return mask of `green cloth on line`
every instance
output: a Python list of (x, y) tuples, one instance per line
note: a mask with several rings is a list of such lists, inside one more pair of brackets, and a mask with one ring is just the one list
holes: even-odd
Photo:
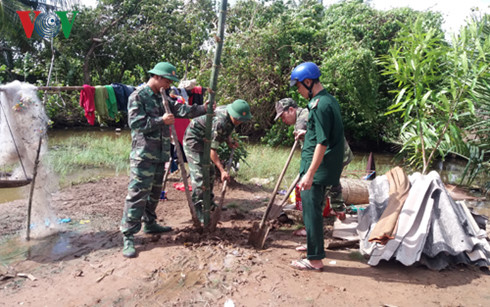
[(108, 95), (108, 99), (106, 101), (107, 108), (108, 110), (108, 114), (110, 118), (114, 119), (118, 111), (117, 108), (117, 102), (114, 90), (112, 86), (110, 85), (105, 85)]
[(102, 86), (98, 85), (100, 86), (95, 86), (95, 95), (94, 99), (95, 105), (95, 109), (98, 114), (99, 118), (106, 118), (109, 116), (107, 104), (106, 102), (108, 98), (108, 94), (107, 90), (105, 86)]

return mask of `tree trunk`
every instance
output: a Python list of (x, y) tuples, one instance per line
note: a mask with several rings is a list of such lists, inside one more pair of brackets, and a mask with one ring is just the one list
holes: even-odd
[(113, 28), (119, 21), (125, 17), (126, 16), (121, 16), (115, 20), (108, 26), (101, 31), (96, 37), (92, 38), (92, 44), (87, 53), (84, 60), (83, 71), (83, 76), (84, 84), (89, 84), (91, 83), (91, 79), (89, 63), (90, 63), (92, 55), (94, 54), (96, 48), (103, 44), (103, 40), (97, 37), (103, 37), (108, 30)]

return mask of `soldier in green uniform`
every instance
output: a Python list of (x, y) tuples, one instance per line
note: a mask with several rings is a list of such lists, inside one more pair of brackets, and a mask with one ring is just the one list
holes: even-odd
[(301, 178), (299, 184), (303, 207), (303, 215), (307, 236), (307, 258), (294, 261), (290, 264), (296, 269), (311, 270), (322, 270), (325, 256), (324, 243), (323, 220), (322, 214), (323, 210), (325, 195), (327, 191), (340, 187), (340, 176), (343, 168), (344, 150), (344, 130), (339, 105), (335, 98), (328, 93), (319, 81), (321, 73), (317, 65), (310, 62), (306, 62), (299, 65), (292, 71), (290, 85), (296, 86), (299, 93), (305, 98), (310, 100), (308, 106), (309, 112), (304, 144), (301, 155), (300, 170)]
[[(309, 112), (307, 108), (300, 108), (292, 98), (285, 98), (278, 101), (275, 106), (276, 110), (276, 114), (275, 121), (280, 117), (283, 122), (288, 125), (294, 125), (294, 131), (295, 139), (300, 139), (303, 143), (304, 136), (306, 132)], [(340, 186), (330, 191), (331, 207), (339, 217), (339, 219), (345, 219), (345, 206), (343, 200), (341, 186)], [(353, 160), (353, 154), (347, 141), (344, 137), (344, 153), (343, 168)]]
[[(231, 134), (236, 126), (251, 119), (250, 107), (246, 101), (239, 99), (226, 106), (218, 107), (215, 111), (212, 124), (211, 149), (210, 156), (211, 160), (221, 173), (221, 181), (228, 180), (229, 176), (221, 162), (217, 152), (218, 146), (225, 141), (231, 148), (235, 148), (239, 145), (231, 140)], [(203, 167), (202, 163), (204, 146), (206, 120), (206, 116), (201, 116), (192, 120), (186, 130), (183, 142), (184, 151), (187, 157), (193, 191), (192, 197), (198, 217), (203, 223)], [(210, 166), (210, 177), (211, 191), (213, 191), (214, 173), (214, 167)], [(211, 193), (211, 201), (215, 195)]]
[(132, 149), (130, 155), (130, 180), (120, 229), (124, 236), (123, 257), (135, 257), (134, 236), (141, 228), (143, 220), (144, 224), (143, 231), (147, 233), (159, 233), (171, 231), (170, 227), (157, 224), (155, 210), (158, 204), (161, 191), (165, 164), (169, 160), (170, 144), (170, 136), (169, 125), (173, 124), (175, 119), (173, 113), (177, 117), (195, 117), (206, 113), (207, 105), (199, 105), (190, 106), (169, 102), (173, 114), (165, 113), (160, 89), (168, 90), (173, 82), (179, 80), (176, 74), (176, 69), (172, 64), (165, 62), (159, 62), (150, 72), (150, 80), (131, 94), (128, 103), (128, 124), (131, 129), (132, 143)]

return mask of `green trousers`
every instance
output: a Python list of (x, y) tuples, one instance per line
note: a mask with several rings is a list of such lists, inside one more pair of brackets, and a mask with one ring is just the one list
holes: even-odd
[(128, 187), (128, 193), (126, 198), (124, 210), (120, 228), (122, 233), (126, 236), (132, 235), (136, 233), (141, 229), (142, 221), (148, 224), (152, 224), (157, 218), (155, 210), (158, 204), (161, 192), (164, 172), (165, 167), (165, 163), (157, 162), (134, 160), (130, 160), (130, 181)]
[(307, 259), (312, 260), (320, 260), (325, 258), (324, 240), (323, 221), (323, 211), (325, 204), (325, 194), (327, 187), (323, 185), (313, 184), (310, 190), (305, 190), (301, 191), (301, 196), (303, 211), (303, 218), (307, 235)]

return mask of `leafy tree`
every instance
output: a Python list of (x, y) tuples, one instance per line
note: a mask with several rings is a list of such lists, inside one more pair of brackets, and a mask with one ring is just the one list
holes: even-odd
[(400, 140), (403, 145), (401, 152), (407, 154), (409, 163), (416, 168), (422, 168), (423, 173), (427, 172), (433, 160), (438, 156), (444, 157), (450, 152), (455, 152), (468, 157), (469, 148), (466, 142), (467, 137), (464, 127), (475, 115), (475, 104), (477, 95), (481, 94), (488, 99), (488, 90), (481, 91), (488, 77), (488, 49), (483, 48), (479, 42), (481, 35), (477, 33), (477, 27), (469, 27), (449, 45), (443, 40), (442, 34), (419, 18), (412, 24), (402, 26), (403, 28), (390, 51), (381, 61), (385, 69), (385, 74), (390, 75), (399, 88), (396, 92), (396, 100), (389, 108), (388, 113), (400, 113), (404, 123), (400, 133)]
[(490, 15), (485, 15), (480, 19), (476, 18), (461, 30), (459, 37), (453, 37), (453, 45), (462, 53), (467, 55), (468, 59), (468, 64), (463, 61), (460, 65), (465, 66), (474, 71), (473, 74), (479, 77), (465, 82), (471, 82), (469, 95), (468, 99), (474, 103), (474, 111), (466, 129), (465, 128), (466, 135), (465, 139), (469, 148), (462, 153), (469, 160), (463, 175), (462, 182), (466, 179), (467, 184), (471, 184), (475, 179), (478, 174), (485, 174), (486, 185), (489, 190), (488, 174), (490, 170), (490, 163), (487, 158), (490, 153), (490, 72), (488, 62), (488, 58), (490, 51)]

